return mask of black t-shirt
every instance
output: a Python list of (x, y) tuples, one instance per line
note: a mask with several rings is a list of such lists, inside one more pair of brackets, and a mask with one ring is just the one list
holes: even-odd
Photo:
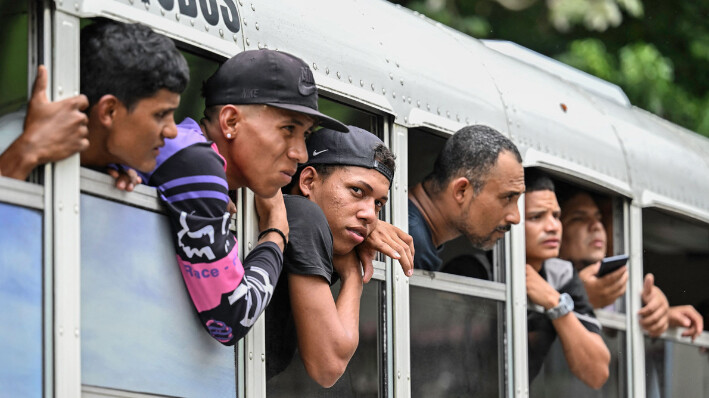
[(292, 273), (302, 275), (315, 275), (323, 277), (329, 284), (333, 282), (333, 237), (325, 216), (319, 206), (305, 197), (292, 195), (284, 195), (284, 200), (287, 212), (290, 232), (288, 245), (284, 253), (284, 275), (279, 279), (271, 302), (266, 312), (266, 358), (267, 380), (285, 370), (293, 358), (297, 345), (296, 331), (290, 303), (287, 273)]
[[(601, 326), (596, 318), (582, 282), (573, 266), (570, 262), (555, 258), (544, 261), (540, 274), (558, 293), (568, 293), (574, 301), (574, 314), (588, 331), (600, 334)], [(558, 335), (551, 321), (545, 314), (534, 311), (528, 311), (528, 347), (529, 379), (530, 383), (538, 375), (552, 344)]]
[(422, 269), (430, 271), (439, 271), (442, 264), (442, 260), (439, 256), (443, 248), (443, 245), (436, 247), (433, 242), (431, 232), (422, 214), (412, 201), (408, 199), (408, 212), (409, 234), (413, 237), (415, 249), (414, 260), (414, 267), (417, 269)]

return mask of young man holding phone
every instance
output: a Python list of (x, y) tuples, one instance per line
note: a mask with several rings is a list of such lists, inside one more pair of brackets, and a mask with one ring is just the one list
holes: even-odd
[[(627, 265), (605, 274), (599, 274), (601, 263), (607, 253), (607, 234), (602, 221), (602, 215), (594, 197), (587, 192), (579, 190), (565, 192), (560, 201), (562, 212), (561, 220), (564, 230), (564, 236), (560, 250), (560, 257), (573, 263), (585, 288), (593, 308), (603, 308), (612, 304), (626, 292), (628, 275)], [(661, 289), (654, 284), (654, 274), (646, 274), (644, 281), (642, 295), (643, 308), (639, 311), (641, 326), (653, 337), (659, 336), (670, 326), (688, 328), (682, 335), (697, 338), (703, 330), (703, 317), (690, 305), (670, 307), (667, 299)]]

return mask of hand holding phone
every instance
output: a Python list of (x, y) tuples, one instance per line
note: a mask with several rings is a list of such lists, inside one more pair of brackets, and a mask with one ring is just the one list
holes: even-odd
[(601, 265), (598, 272), (596, 275), (599, 279), (600, 278), (612, 272), (625, 265), (629, 259), (628, 255), (623, 254), (605, 258), (601, 261)]

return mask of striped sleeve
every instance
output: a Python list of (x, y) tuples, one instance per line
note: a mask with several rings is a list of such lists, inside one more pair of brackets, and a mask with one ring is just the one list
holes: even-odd
[(171, 155), (163, 160), (149, 177), (149, 184), (156, 187), (161, 201), (167, 210), (174, 239), (177, 262), (192, 301), (199, 315), (200, 321), (213, 338), (226, 345), (232, 345), (246, 334), (269, 303), (283, 264), (282, 252), (274, 242), (267, 242), (259, 245), (241, 262), (239, 258), (237, 239), (229, 230), (228, 192), (223, 160), (208, 142), (196, 142), (182, 148), (171, 148), (167, 142), (165, 151)]

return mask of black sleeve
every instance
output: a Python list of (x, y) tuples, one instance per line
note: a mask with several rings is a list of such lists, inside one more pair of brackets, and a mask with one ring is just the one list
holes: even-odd
[(229, 214), (226, 209), (228, 203), (227, 186), (223, 160), (208, 143), (202, 142), (181, 148), (159, 165), (148, 182), (158, 189), (160, 199), (166, 209), (173, 233), (178, 263), (185, 283), (202, 324), (215, 339), (226, 345), (232, 345), (246, 334), (269, 303), (283, 264), (282, 253), (274, 242), (266, 242), (257, 246), (244, 260), (243, 265), (238, 256), (238, 242), (228, 228)]
[(287, 272), (302, 275), (320, 275), (331, 284), (333, 271), (332, 259), (333, 253), (333, 237), (325, 216), (323, 212), (318, 205), (304, 197), (292, 195), (285, 195), (284, 198), (287, 212), (290, 231), (289, 236), (289, 242), (284, 254), (284, 265)]

